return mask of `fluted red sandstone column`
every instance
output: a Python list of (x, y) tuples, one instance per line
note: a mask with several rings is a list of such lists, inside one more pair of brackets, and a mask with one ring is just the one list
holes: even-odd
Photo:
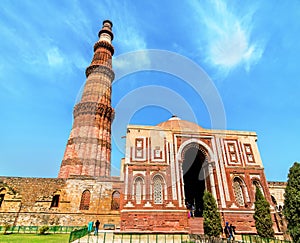
[(86, 81), (81, 99), (79, 103), (75, 105), (73, 113), (74, 117), (74, 123), (69, 137), (58, 177), (61, 178), (67, 178), (71, 175), (86, 175), (98, 177), (110, 177), (111, 163), (110, 159), (111, 151), (111, 125), (114, 115), (114, 111), (111, 105), (111, 85), (114, 78), (114, 73), (112, 69), (112, 57), (114, 49), (111, 43), (113, 38), (112, 27), (112, 23), (108, 20), (104, 20), (102, 28), (99, 33), (99, 39), (94, 46), (94, 56), (90, 65), (86, 70)]

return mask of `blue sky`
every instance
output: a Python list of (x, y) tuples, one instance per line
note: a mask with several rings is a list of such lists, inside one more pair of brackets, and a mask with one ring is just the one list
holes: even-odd
[[(223, 0), (201, 1), (163, 1), (75, 1), (67, 0), (37, 1), (1, 0), (0, 16), (0, 105), (1, 113), (0, 126), (1, 132), (0, 147), (0, 174), (4, 176), (53, 177), (57, 176), (67, 140), (72, 126), (72, 110), (85, 79), (85, 70), (92, 58), (94, 44), (97, 40), (97, 35), (104, 19), (110, 19), (113, 23), (115, 60), (121, 55), (133, 51), (148, 49), (168, 50), (189, 58), (203, 69), (212, 80), (224, 105), (227, 129), (253, 131), (258, 133), (258, 144), (268, 180), (286, 180), (289, 167), (296, 161), (300, 161), (299, 146), (300, 103), (299, 98), (300, 82), (299, 84), (300, 70), (299, 65), (300, 43), (297, 37), (300, 32), (300, 2), (295, 0), (277, 2), (267, 1), (227, 1)], [(210, 115), (202, 97), (183, 81), (171, 75), (154, 71), (146, 71), (128, 75), (113, 84), (113, 105), (118, 106), (122, 100), (150, 85), (171, 90), (173, 94), (177, 94), (191, 106), (198, 124), (206, 128), (211, 128)], [(172, 112), (166, 107), (149, 101), (149, 104), (132, 114), (130, 123), (155, 125), (169, 118)], [(120, 159), (122, 155), (122, 146), (114, 145), (112, 161), (114, 173), (118, 173)], [(147, 63), (146, 55), (136, 62)], [(131, 100), (133, 106), (137, 104), (138, 100)], [(123, 63), (115, 62), (116, 68)]]

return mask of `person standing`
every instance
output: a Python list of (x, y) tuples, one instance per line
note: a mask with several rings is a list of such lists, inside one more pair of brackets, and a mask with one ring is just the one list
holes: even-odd
[(226, 222), (226, 224), (224, 228), (224, 232), (226, 236), (226, 237), (228, 240), (229, 241), (233, 239), (232, 230), (232, 228), (230, 227), (228, 222)]
[(93, 226), (93, 221), (90, 221), (88, 224), (88, 231), (89, 233), (92, 232)]
[(233, 242), (235, 239), (235, 229), (236, 227), (231, 224), (230, 225), (230, 231), (232, 238)]
[(95, 223), (95, 228), (94, 235), (98, 235), (98, 233), (100, 223), (98, 219)]

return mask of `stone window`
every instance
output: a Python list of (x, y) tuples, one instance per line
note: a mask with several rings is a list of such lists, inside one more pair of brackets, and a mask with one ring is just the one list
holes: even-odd
[(251, 150), (250, 145), (245, 145), (246, 154), (247, 153), (251, 153)]
[(60, 196), (61, 195), (57, 194), (53, 196), (51, 204), (51, 207), (58, 207), (59, 203), (59, 200)]
[(141, 139), (136, 139), (136, 148), (141, 149), (143, 148), (143, 140)]
[(143, 157), (143, 155), (142, 151), (143, 153), (142, 149), (137, 149), (136, 152), (136, 157), (140, 157), (139, 158)]
[(141, 204), (142, 196), (143, 185), (143, 181), (141, 177), (137, 177), (135, 180), (134, 187), (135, 185), (135, 194), (136, 204)]
[(79, 209), (82, 210), (89, 210), (90, 202), (90, 197), (91, 195), (89, 190), (85, 190), (82, 194), (81, 198), (80, 207)]
[(118, 191), (114, 191), (112, 195), (112, 197), (111, 210), (118, 210), (120, 206), (120, 192)]
[(228, 143), (228, 149), (230, 157), (230, 161), (233, 162), (238, 162), (236, 150), (235, 143)]
[(155, 152), (155, 158), (161, 158), (161, 153), (160, 149), (156, 149)]
[(154, 150), (154, 159), (162, 159), (162, 152), (160, 148), (160, 146), (156, 146)]
[(2, 203), (4, 200), (5, 194), (0, 194), (0, 208), (2, 204)]
[(253, 163), (255, 162), (251, 146), (250, 144), (244, 144), (244, 148), (245, 148), (246, 155), (248, 162)]
[(141, 138), (136, 138), (135, 144), (136, 146), (135, 145), (136, 149), (135, 150), (136, 152), (135, 156), (138, 158), (143, 158), (143, 152), (144, 144), (144, 140)]
[(240, 206), (245, 206), (245, 201), (243, 191), (243, 183), (241, 179), (236, 177), (235, 179), (234, 177), (233, 184), (233, 188), (235, 196), (236, 201), (239, 207)]
[(6, 192), (6, 190), (7, 189), (3, 188), (0, 190), (0, 209), (2, 204), (3, 203)]
[(161, 176), (157, 175), (155, 177), (154, 175), (153, 182), (153, 186), (154, 194), (153, 192), (154, 198), (154, 203), (157, 204), (162, 204), (163, 202), (163, 189), (162, 180)]

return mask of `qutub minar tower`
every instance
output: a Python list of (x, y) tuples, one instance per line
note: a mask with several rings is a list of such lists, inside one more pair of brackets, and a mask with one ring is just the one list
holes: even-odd
[[(253, 216), (256, 187), (260, 188), (266, 198), (271, 204), (271, 211), (276, 234), (283, 235), (284, 227), (278, 208), (282, 207), (285, 183), (275, 182), (267, 182), (257, 143), (257, 133), (249, 131), (217, 130), (203, 128), (197, 124), (183, 120), (175, 116), (154, 126), (140, 125), (127, 125), (125, 154), (121, 162), (120, 176), (111, 176), (111, 127), (115, 112), (111, 106), (112, 82), (114, 78), (112, 67), (112, 58), (114, 51), (113, 44), (112, 21), (105, 20), (99, 34), (99, 38), (94, 47), (94, 55), (91, 63), (86, 70), (86, 81), (80, 101), (75, 106), (73, 112), (74, 120), (61, 165), (58, 178), (38, 178), (0, 177), (0, 225), (28, 226), (32, 225), (81, 226), (91, 221), (101, 220), (101, 225), (114, 225), (121, 232), (160, 233), (203, 233), (203, 195), (205, 190), (210, 191), (216, 200), (222, 219), (223, 228), (226, 220), (235, 225), (237, 234), (256, 234)], [(194, 218), (188, 219), (187, 205), (195, 205)], [(201, 173), (206, 176), (200, 178)]]
[(98, 177), (109, 177), (111, 170), (111, 124), (114, 117), (114, 111), (111, 105), (111, 85), (114, 78), (114, 73), (112, 69), (112, 56), (114, 53), (114, 49), (111, 43), (113, 39), (112, 26), (112, 22), (108, 20), (104, 20), (102, 28), (99, 33), (99, 39), (94, 46), (94, 56), (90, 65), (86, 70), (86, 81), (80, 102), (75, 106), (73, 111), (74, 119), (73, 127), (68, 140), (64, 156), (59, 173), (59, 178), (67, 178), (71, 175), (86, 175)]

